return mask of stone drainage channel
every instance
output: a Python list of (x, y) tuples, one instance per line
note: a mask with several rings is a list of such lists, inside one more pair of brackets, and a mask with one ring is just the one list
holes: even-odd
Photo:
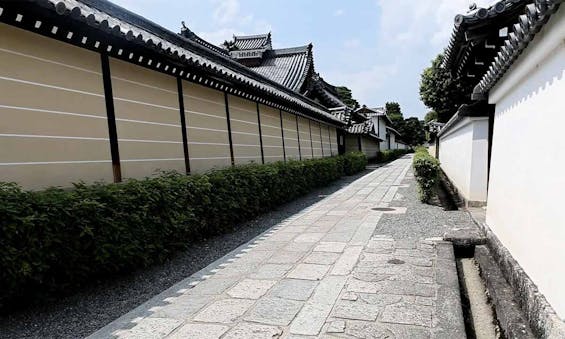
[(480, 274), (480, 269), (473, 256), (474, 248), (459, 248), (455, 246), (456, 263), (461, 293), (461, 305), (462, 305), (466, 331), (468, 339), (479, 339), (502, 338), (501, 332), (498, 325), (493, 307), (488, 297), (488, 293), (484, 281)]

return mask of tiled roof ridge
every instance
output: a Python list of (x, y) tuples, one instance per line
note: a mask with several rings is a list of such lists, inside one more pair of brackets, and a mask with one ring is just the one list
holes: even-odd
[(308, 44), (308, 45), (292, 47), (286, 48), (274, 49), (269, 52), (277, 56), (296, 54), (302, 54), (311, 53), (312, 51), (312, 44)]
[(518, 21), (509, 30), (508, 37), (486, 72), (473, 90), (472, 97), (475, 100), (481, 100), (485, 98), (485, 93), (489, 91), (503, 76), (528, 45), (556, 11), (564, 0), (538, 0), (533, 3), (527, 5), (524, 14), (520, 15)]
[(268, 33), (259, 34), (251, 35), (235, 35), (234, 33), (233, 37), (240, 40), (247, 39), (263, 38), (267, 38), (270, 37), (271, 33), (270, 32)]
[(200, 44), (217, 52), (225, 55), (229, 55), (229, 51), (219, 46), (213, 44), (201, 38), (195, 33), (186, 26), (184, 21), (182, 21), (182, 26), (180, 35), (181, 35), (186, 38), (190, 39)]

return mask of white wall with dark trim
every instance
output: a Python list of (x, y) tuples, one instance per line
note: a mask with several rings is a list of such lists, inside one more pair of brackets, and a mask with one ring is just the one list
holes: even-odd
[(565, 6), (562, 6), (490, 93), (488, 102), (496, 105), (487, 213), (487, 224), (526, 272), (562, 319), (565, 315), (565, 142), (564, 134), (565, 118)]

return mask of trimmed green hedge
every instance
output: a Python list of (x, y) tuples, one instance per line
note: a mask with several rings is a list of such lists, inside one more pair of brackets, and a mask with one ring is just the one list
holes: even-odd
[(376, 161), (380, 163), (381, 162), (385, 162), (392, 161), (406, 154), (411, 153), (414, 151), (410, 149), (394, 149), (392, 150), (386, 150), (378, 152), (377, 155)]
[(368, 160), (365, 154), (361, 152), (352, 152), (347, 154), (343, 157), (344, 175), (352, 175), (361, 171), (367, 166)]
[(32, 298), (48, 295), (83, 283), (91, 279), (143, 267), (163, 260), (197, 239), (232, 230), (238, 224), (339, 178), (364, 170), (367, 160), (363, 153), (353, 153), (342, 156), (313, 160), (281, 162), (263, 165), (245, 165), (212, 171), (203, 175), (184, 175), (176, 173), (165, 173), (161, 176), (139, 180), (129, 180), (120, 184), (78, 184), (71, 190), (52, 188), (42, 191), (25, 191), (14, 184), (0, 182), (0, 307), (21, 296)]
[(435, 189), (439, 181), (440, 165), (438, 160), (430, 155), (427, 149), (423, 147), (416, 148), (416, 151), (413, 160), (413, 165), (415, 177), (418, 183), (419, 189), (420, 201), (427, 203), (433, 197)]

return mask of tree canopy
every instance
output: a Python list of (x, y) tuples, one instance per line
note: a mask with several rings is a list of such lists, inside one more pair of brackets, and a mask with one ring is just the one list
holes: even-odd
[(447, 122), (462, 104), (471, 102), (470, 95), (472, 91), (472, 84), (462, 78), (454, 78), (449, 71), (441, 67), (444, 57), (441, 53), (432, 61), (432, 65), (424, 70), (421, 76), (420, 89), (420, 95), (421, 99), (426, 106), (437, 112), (438, 122)]
[(391, 119), (395, 128), (399, 128), (400, 124), (403, 122), (404, 118), (401, 109), (400, 104), (397, 102), (387, 102), (385, 105), (386, 112), (387, 116)]
[(437, 120), (438, 118), (438, 114), (437, 112), (432, 110), (427, 113), (424, 118), (424, 122), (427, 123), (433, 120)]
[(355, 109), (359, 107), (359, 105), (358, 101), (354, 99), (352, 95), (352, 91), (348, 88), (344, 86), (338, 86), (334, 87), (336, 88), (338, 95), (340, 99), (344, 103), (349, 107), (353, 109)]
[(401, 125), (397, 128), (398, 132), (402, 134), (402, 140), (413, 146), (423, 144), (426, 140), (424, 125), (423, 121), (421, 121), (415, 117), (411, 117), (403, 120)]

